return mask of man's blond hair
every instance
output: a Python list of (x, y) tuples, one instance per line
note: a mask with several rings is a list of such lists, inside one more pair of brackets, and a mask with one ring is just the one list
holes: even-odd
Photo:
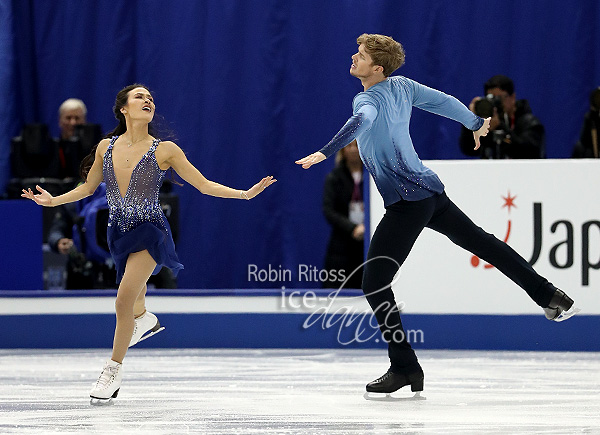
[(405, 54), (403, 46), (392, 38), (388, 36), (376, 34), (365, 34), (358, 36), (357, 41), (358, 45), (364, 44), (366, 52), (371, 56), (374, 65), (378, 65), (383, 67), (383, 73), (385, 77), (389, 76), (404, 64), (405, 58)]

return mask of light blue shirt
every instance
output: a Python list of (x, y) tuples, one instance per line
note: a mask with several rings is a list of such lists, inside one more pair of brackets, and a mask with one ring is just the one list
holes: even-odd
[(386, 206), (401, 200), (415, 201), (427, 198), (443, 192), (444, 187), (438, 176), (421, 162), (414, 148), (409, 132), (409, 123), (413, 106), (458, 121), (471, 130), (478, 130), (483, 124), (484, 120), (473, 113), (457, 99), (444, 93), (420, 84), (403, 76), (393, 76), (356, 95), (353, 102), (353, 115), (333, 139), (320, 151), (328, 157), (351, 142), (356, 138), (362, 161), (373, 178)]

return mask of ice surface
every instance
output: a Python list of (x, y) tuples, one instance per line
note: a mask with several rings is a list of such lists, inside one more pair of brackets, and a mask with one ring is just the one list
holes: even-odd
[(179, 434), (192, 433), (232, 434), (237, 433), (336, 433), (408, 433), (485, 434), (530, 433), (558, 434), (573, 433), (600, 433), (600, 356), (596, 353), (494, 352), (466, 351), (418, 351), (425, 374), (425, 400), (385, 402), (364, 400), (364, 385), (387, 370), (387, 356), (384, 350), (230, 350), (204, 349), (164, 350), (130, 349), (124, 363), (124, 379), (120, 393), (112, 407), (90, 407), (88, 393), (110, 354), (110, 350), (0, 350), (0, 433), (36, 434), (57, 433)]

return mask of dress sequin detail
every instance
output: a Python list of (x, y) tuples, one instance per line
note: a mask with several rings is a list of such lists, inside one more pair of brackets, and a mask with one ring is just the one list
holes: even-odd
[(168, 230), (164, 224), (164, 215), (159, 203), (159, 190), (166, 172), (160, 169), (156, 160), (155, 151), (159, 141), (155, 139), (148, 151), (141, 159), (133, 169), (124, 199), (121, 195), (113, 165), (112, 150), (117, 137), (113, 137), (104, 157), (103, 172), (107, 187), (106, 195), (109, 208), (109, 226), (117, 225), (120, 231), (124, 232), (132, 230), (144, 222), (151, 222), (161, 226), (164, 230)]

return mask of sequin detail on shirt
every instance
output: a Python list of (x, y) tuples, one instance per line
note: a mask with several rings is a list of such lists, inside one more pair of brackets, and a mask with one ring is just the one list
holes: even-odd
[(328, 158), (342, 148), (346, 146), (355, 139), (357, 132), (363, 124), (364, 115), (362, 113), (358, 113), (352, 116), (340, 130), (332, 139), (332, 140), (319, 151), (322, 153)]
[(155, 139), (149, 149), (133, 169), (124, 199), (121, 195), (113, 165), (112, 150), (118, 136), (114, 136), (111, 140), (104, 157), (103, 166), (103, 174), (107, 189), (106, 194), (109, 210), (109, 219), (108, 226), (115, 226), (122, 232), (131, 231), (144, 222), (152, 222), (168, 233), (168, 229), (164, 223), (165, 217), (159, 203), (159, 191), (166, 172), (159, 167), (155, 155), (155, 151), (160, 141)]

